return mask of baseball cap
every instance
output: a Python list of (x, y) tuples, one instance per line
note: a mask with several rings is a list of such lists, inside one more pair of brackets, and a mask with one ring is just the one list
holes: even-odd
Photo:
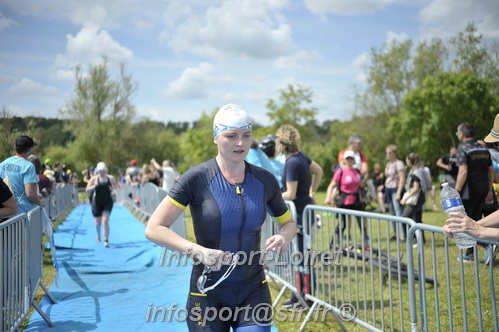
[(343, 157), (344, 155), (344, 159), (350, 158), (354, 158), (355, 154), (352, 150), (347, 150), (346, 152), (345, 150)]
[(136, 166), (137, 164), (137, 160), (133, 159), (131, 160), (130, 161), (130, 165), (132, 166)]

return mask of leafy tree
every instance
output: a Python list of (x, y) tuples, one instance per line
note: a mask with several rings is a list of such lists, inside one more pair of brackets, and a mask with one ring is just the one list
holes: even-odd
[(357, 95), (358, 103), (367, 107), (363, 110), (373, 113), (385, 112), (393, 116), (398, 113), (404, 96), (410, 89), (412, 85), (412, 76), (410, 70), (411, 50), (412, 44), (411, 40), (400, 41), (394, 40), (390, 43), (385, 43), (380, 50), (372, 47), (371, 59), (371, 63), (367, 73), (367, 89), (366, 94)]
[(413, 60), (413, 69), (412, 74), (414, 87), (420, 87), (426, 78), (435, 75), (440, 72), (445, 70), (446, 63), (448, 59), (448, 51), (441, 39), (434, 39), (430, 42), (423, 41), (416, 46), (416, 54)]
[(392, 118), (389, 124), (389, 130), (395, 139), (403, 155), (414, 150), (432, 162), (440, 157), (443, 151), (447, 151), (449, 146), (459, 144), (455, 135), (457, 126), (463, 122), (472, 122), (477, 128), (476, 138), (483, 138), (488, 132), (499, 107), (498, 98), (491, 93), (489, 81), (478, 77), (467, 71), (457, 73), (440, 73), (426, 79), (421, 87), (410, 92), (404, 100), (402, 111), (398, 117)]
[(6, 106), (2, 106), (1, 112), (0, 116), (1, 116), (0, 122), (1, 126), (0, 135), (0, 160), (2, 161), (11, 156), (15, 153), (14, 147), (16, 135), (13, 124), (14, 118), (10, 117), (9, 111)]
[(280, 93), (279, 100), (269, 99), (265, 107), (270, 110), (267, 114), (273, 124), (274, 130), (285, 124), (288, 124), (293, 126), (299, 130), (302, 137), (306, 139), (311, 138), (312, 134), (309, 128), (304, 125), (308, 122), (314, 121), (314, 118), (318, 111), (315, 107), (307, 107), (302, 104), (308, 104), (312, 103), (312, 92), (309, 88), (299, 84), (295, 86), (289, 84), (286, 89), (279, 89)]
[(456, 36), (451, 39), (451, 43), (456, 49), (456, 56), (453, 62), (455, 67), (455, 71), (458, 72), (465, 70), (480, 77), (487, 77), (487, 65), (489, 62), (489, 54), (486, 47), (482, 44), (483, 36), (480, 34), (476, 35), (477, 29), (473, 22), (472, 22), (467, 25), (464, 31), (458, 33)]
[(213, 142), (213, 119), (219, 108), (217, 108), (209, 114), (203, 112), (200, 119), (196, 123), (196, 125), (191, 128), (187, 129), (187, 131), (181, 135), (180, 142), (180, 149), (183, 153), (183, 161), (178, 167), (181, 172), (183, 172), (192, 166), (200, 163), (215, 157), (217, 153), (216, 145)]
[(130, 122), (135, 112), (135, 108), (130, 99), (136, 89), (136, 85), (132, 80), (131, 76), (125, 74), (124, 66), (120, 66), (120, 78), (114, 81), (110, 76), (107, 64), (107, 59), (104, 58), (103, 63), (96, 65), (90, 65), (87, 73), (82, 72), (80, 65), (75, 68), (76, 83), (73, 97), (65, 108), (60, 113), (76, 121), (69, 122), (66, 129), (74, 133), (76, 138), (74, 144), (80, 159), (86, 163), (95, 164), (103, 159), (110, 165), (118, 165), (127, 161), (129, 152), (128, 148), (134, 140), (134, 136), (130, 128)]

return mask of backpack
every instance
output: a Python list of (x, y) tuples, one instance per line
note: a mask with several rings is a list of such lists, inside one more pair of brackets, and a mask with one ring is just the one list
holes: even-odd
[(413, 175), (419, 178), (420, 180), (421, 187), (421, 191), (424, 192), (431, 190), (432, 186), (432, 184), (430, 180), (426, 171), (422, 168), (417, 168)]

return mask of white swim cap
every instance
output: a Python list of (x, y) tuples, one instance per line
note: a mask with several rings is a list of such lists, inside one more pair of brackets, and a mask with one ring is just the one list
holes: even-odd
[(106, 170), (107, 168), (105, 163), (103, 162), (99, 162), (96, 167), (97, 170), (99, 171)]
[(214, 118), (213, 128), (214, 138), (217, 138), (220, 133), (227, 130), (234, 129), (239, 129), (246, 128), (252, 130), (252, 125), (249, 117), (245, 110), (243, 110), (240, 106), (233, 104), (227, 104), (221, 108), (217, 113)]

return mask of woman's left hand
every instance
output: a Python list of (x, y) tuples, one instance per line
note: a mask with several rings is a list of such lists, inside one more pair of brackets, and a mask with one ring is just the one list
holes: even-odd
[(400, 201), (400, 205), (404, 205), (403, 206), (406, 204), (405, 199), (401, 199)]
[(287, 246), (285, 240), (285, 239), (282, 235), (278, 234), (276, 234), (266, 240), (266, 246), (265, 250), (268, 251), (272, 251), (278, 253), (283, 253), (287, 251)]

